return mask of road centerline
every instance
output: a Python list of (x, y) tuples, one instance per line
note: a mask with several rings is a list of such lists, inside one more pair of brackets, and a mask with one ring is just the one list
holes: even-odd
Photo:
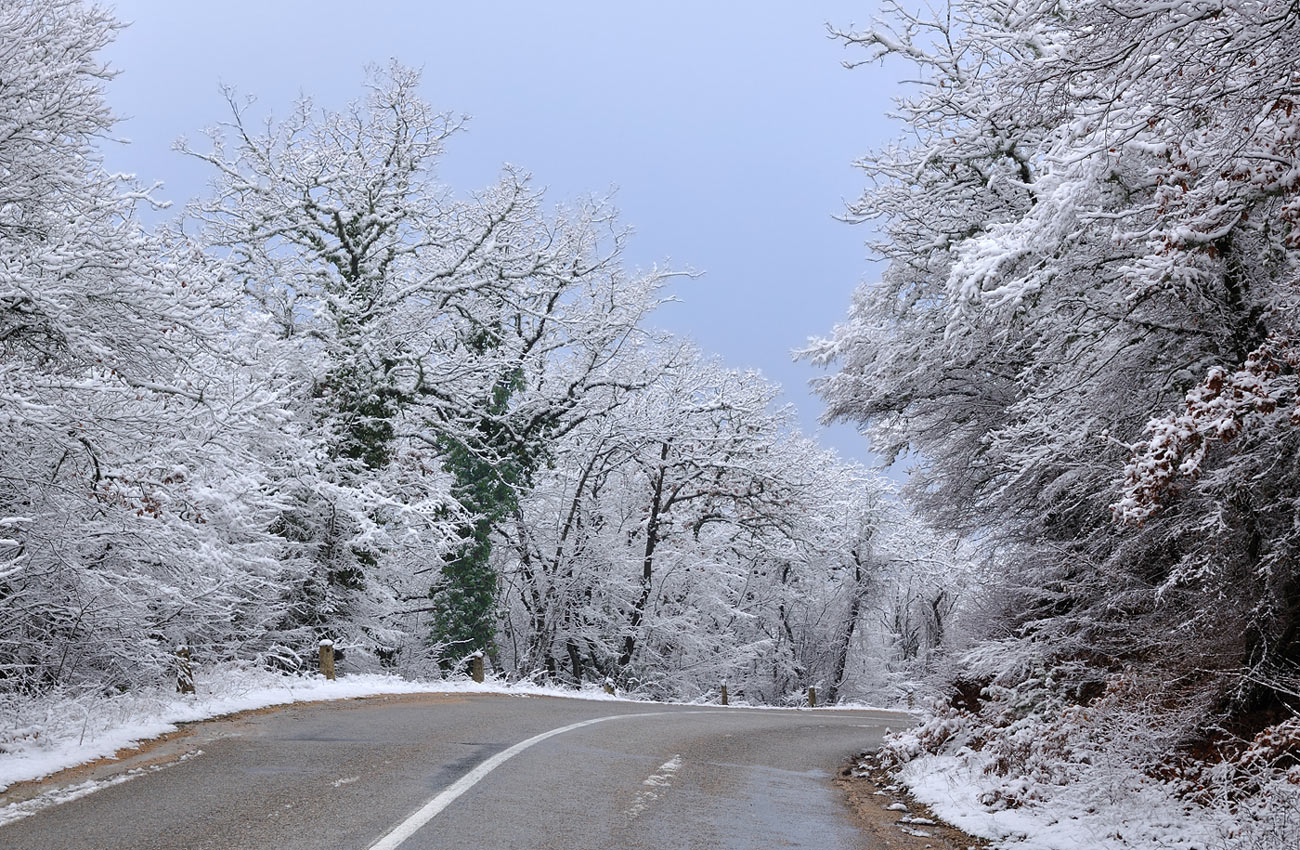
[(553, 729), (520, 742), (484, 760), (459, 779), (439, 793), (369, 847), (368, 850), (394, 850), (446, 808), (449, 804), (462, 795), (502, 764), (520, 753), (545, 740), (577, 729), (616, 719), (664, 716), (673, 712), (654, 712), (612, 715), (582, 721)]

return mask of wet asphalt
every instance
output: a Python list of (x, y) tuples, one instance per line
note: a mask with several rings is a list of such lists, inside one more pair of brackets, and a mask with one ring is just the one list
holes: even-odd
[(527, 848), (662, 850), (753, 850), (773, 848), (867, 849), (832, 778), (851, 755), (876, 745), (885, 728), (908, 725), (907, 716), (891, 712), (824, 709), (781, 711), (495, 695), (424, 695), (295, 706), (251, 716), (198, 724), (184, 736), (148, 753), (149, 767), (109, 766), (95, 772), (99, 790), (0, 827), (0, 850), (366, 850), (441, 792), (495, 754), (541, 733), (593, 718), (613, 718), (547, 738), (500, 764), (402, 842), (399, 850)]

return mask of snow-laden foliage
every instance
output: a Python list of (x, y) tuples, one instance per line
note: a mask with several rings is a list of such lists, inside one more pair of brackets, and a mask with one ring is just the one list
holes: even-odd
[(927, 718), (917, 727), (889, 735), (878, 755), (879, 763), (896, 771), (918, 797), (948, 821), (1001, 847), (1037, 847), (1121, 850), (1131, 848), (1184, 847), (1208, 850), (1260, 850), (1291, 845), (1300, 823), (1300, 743), (1294, 718), (1262, 729), (1252, 740), (1237, 743), (1211, 762), (1172, 752), (1169, 727), (1133, 710), (1134, 699), (1149, 699), (1149, 685), (1128, 674), (1116, 674), (1096, 701), (1081, 707), (1046, 670), (1038, 669), (1014, 687), (990, 687), (978, 709), (959, 708), (942, 701), (927, 706)]
[[(885, 456), (917, 458), (908, 494), (923, 516), (964, 535), (988, 567), (961, 607), (968, 651), (943, 666), (943, 684), (960, 709), (936, 719), (928, 749), (948, 765), (980, 765), (1005, 785), (983, 801), (986, 807), (1030, 805), (1065, 793), (1051, 788), (1099, 780), (1098, 753), (1115, 753), (1126, 782), (1236, 757), (1244, 743), (1288, 727), (1300, 709), (1300, 463), (1296, 389), (1300, 182), (1300, 18), (1292, 4), (1255, 0), (1196, 2), (964, 0), (918, 11), (892, 2), (869, 28), (838, 34), (866, 62), (903, 60), (915, 73), (897, 108), (907, 134), (860, 162), (872, 185), (850, 209), (850, 219), (878, 223), (876, 250), (888, 263), (881, 281), (858, 289), (847, 320), (806, 354), (836, 370), (819, 383), (831, 417), (865, 423)], [(1279, 794), (1248, 799), (1276, 823), (1295, 823), (1290, 752), (1256, 778)]]
[(896, 6), (873, 28), (841, 35), (872, 58), (899, 57), (915, 66), (917, 82), (897, 107), (909, 137), (861, 162), (874, 182), (850, 213), (883, 226), (878, 250), (890, 262), (881, 282), (858, 290), (848, 321), (810, 348), (810, 356), (839, 370), (819, 385), (832, 417), (869, 422), (879, 449), (890, 456), (911, 450), (922, 460), (910, 494), (929, 518), (982, 540), (1002, 570), (1003, 610), (987, 626), (1059, 658), (1091, 658), (1076, 668), (1082, 691), (1097, 687), (1100, 671), (1131, 662), (1157, 664), (1171, 674), (1167, 697), (1176, 704), (1214, 694), (1204, 725), (1283, 708), (1300, 688), (1300, 546), (1294, 512), (1300, 490), (1294, 385), (1298, 112), (1294, 109), (1300, 21), (1290, 5), (1272, 3), (1075, 3), (972, 0), (921, 14)]
[[(216, 169), (215, 192), (189, 209), (203, 242), (273, 329), (277, 371), (290, 376), (300, 428), (316, 446), (317, 467), (296, 481), (298, 506), (282, 517), (287, 556), (303, 557), (310, 586), (299, 591), (308, 604), (295, 613), (324, 636), (392, 656), (401, 640), (384, 621), (388, 600), (432, 591), (433, 641), (450, 658), (490, 648), (495, 627), (495, 577), (489, 559), (494, 531), (512, 512), (554, 439), (608, 404), (614, 362), (655, 300), (664, 275), (628, 276), (617, 265), (623, 238), (606, 203), (596, 200), (548, 215), (526, 176), (507, 168), (499, 182), (467, 199), (456, 198), (432, 176), (444, 142), (460, 125), (451, 115), (433, 111), (417, 94), (418, 73), (394, 64), (369, 73), (367, 96), (341, 112), (319, 109), (304, 97), (287, 120), (251, 128), (246, 105), (230, 94), (231, 119), (211, 134), (211, 151), (181, 147)], [(421, 589), (382, 580), (386, 564), (442, 563)]]
[(22, 690), (78, 680), (119, 685), (165, 672), (165, 659), (180, 642), (199, 641), (216, 653), (264, 650), (270, 613), (263, 602), (278, 577), (264, 527), (269, 511), (259, 487), (268, 469), (248, 451), (247, 431), (263, 432), (266, 458), (282, 447), (280, 412), (273, 392), (242, 381), (222, 340), (220, 291), (196, 269), (190, 248), (143, 232), (134, 207), (148, 199), (142, 187), (104, 171), (94, 146), (112, 123), (101, 89), (112, 74), (94, 57), (115, 27), (103, 12), (70, 3), (12, 2), (0, 9), (0, 419), (0, 688)]
[(309, 666), (320, 640), (331, 639), (344, 672), (382, 666), (411, 674), (453, 670), (481, 651), (496, 674), (580, 683), (605, 680), (655, 696), (701, 697), (729, 681), (734, 697), (781, 703), (817, 684), (825, 701), (885, 687), (925, 666), (942, 639), (951, 599), (933, 586), (931, 546), (872, 473), (840, 462), (795, 432), (774, 388), (755, 374), (730, 370), (645, 326), (669, 275), (627, 272), (620, 261), (626, 234), (605, 198), (551, 208), (525, 173), (507, 167), (494, 184), (464, 197), (437, 182), (436, 166), (463, 122), (419, 97), (419, 74), (397, 63), (367, 71), (363, 96), (338, 111), (301, 99), (284, 119), (258, 118), (253, 101), (228, 93), (229, 113), (203, 143), (177, 146), (210, 168), (211, 188), (176, 220), (149, 231), (135, 211), (153, 199), (133, 181), (105, 173), (96, 149), (113, 126), (102, 88), (113, 75), (94, 56), (115, 32), (111, 17), (70, 0), (0, 2), (0, 692), (21, 701), (34, 692), (126, 691), (170, 678), (176, 647), (186, 644), (195, 663), (255, 664), (293, 672)]
[(503, 572), (509, 606), (506, 662), (521, 675), (558, 676), (574, 683), (606, 677), (647, 694), (665, 696), (728, 683), (732, 697), (777, 703), (815, 684), (831, 702), (842, 693), (861, 695), (864, 690), (860, 628), (874, 611), (874, 592), (892, 544), (886, 540), (901, 517), (884, 484), (866, 471), (844, 464), (790, 431), (785, 411), (772, 412), (776, 389), (756, 375), (726, 369), (687, 347), (659, 351), (654, 386), (630, 396), (606, 417), (575, 431), (556, 447), (557, 464), (521, 507)]

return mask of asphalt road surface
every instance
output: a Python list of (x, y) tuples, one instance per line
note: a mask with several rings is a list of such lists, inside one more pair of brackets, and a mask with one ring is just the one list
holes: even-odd
[(768, 850), (775, 847), (856, 850), (868, 847), (831, 779), (850, 755), (876, 744), (885, 727), (909, 723), (901, 713), (850, 710), (778, 711), (492, 695), (430, 695), (370, 699), (289, 707), (242, 718), (204, 723), (131, 763), (100, 768), (93, 777), (99, 790), (0, 827), (0, 848), (7, 850), (394, 850), (529, 848)]

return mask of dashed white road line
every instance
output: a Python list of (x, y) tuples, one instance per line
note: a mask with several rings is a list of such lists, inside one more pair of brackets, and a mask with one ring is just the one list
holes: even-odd
[[(643, 785), (658, 788), (670, 786), (673, 775), (682, 765), (682, 758), (679, 753), (658, 768), (658, 773), (653, 774), (643, 781)], [(624, 812), (631, 818), (636, 818), (647, 808), (651, 801), (657, 799), (658, 793), (652, 789), (640, 793), (635, 803)]]

